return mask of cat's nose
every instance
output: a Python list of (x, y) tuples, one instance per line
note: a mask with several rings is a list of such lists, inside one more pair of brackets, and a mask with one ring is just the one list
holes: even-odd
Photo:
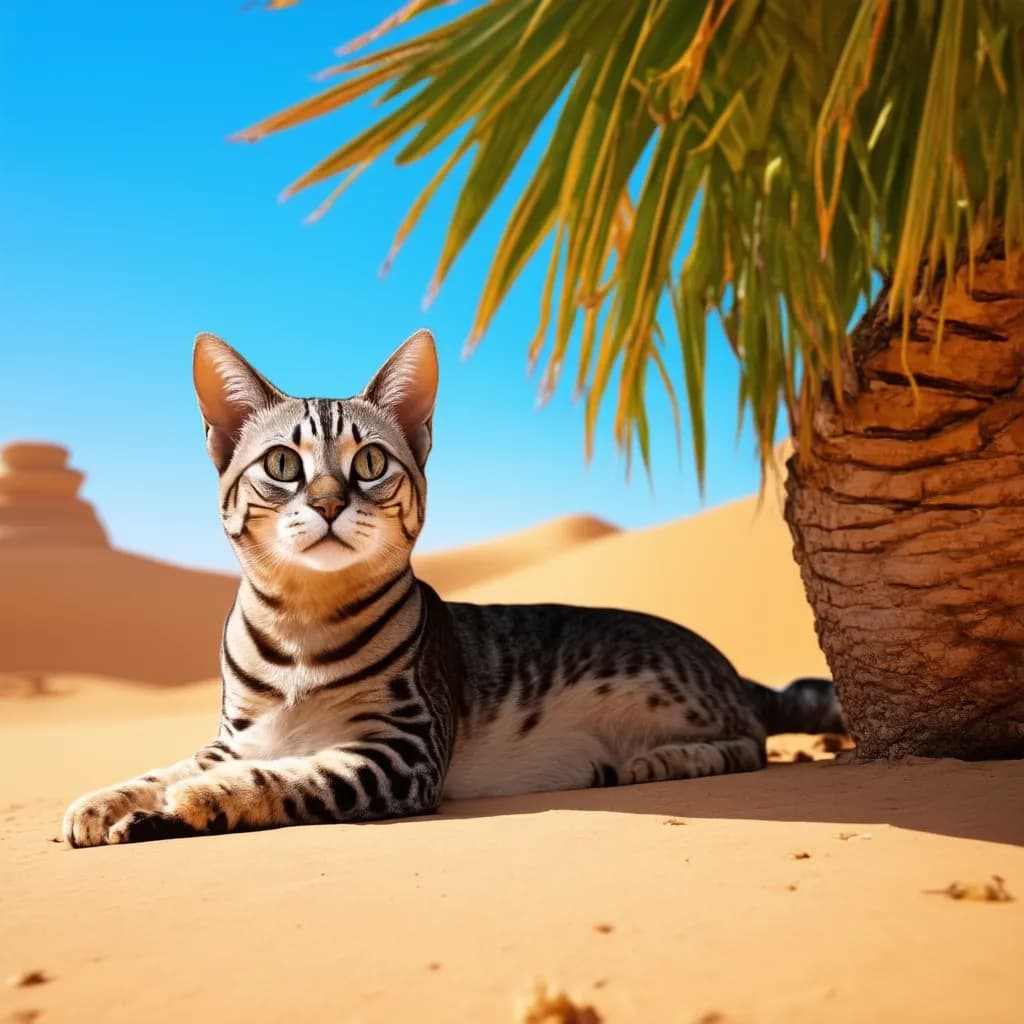
[(310, 484), (307, 493), (307, 504), (318, 512), (328, 523), (332, 523), (340, 514), (347, 504), (347, 498), (345, 488), (341, 481), (329, 475), (321, 475), (313, 480)]

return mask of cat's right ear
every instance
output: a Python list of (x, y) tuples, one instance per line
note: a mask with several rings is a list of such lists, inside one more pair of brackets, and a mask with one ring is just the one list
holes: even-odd
[(193, 372), (195, 388), (205, 426), (208, 450), (218, 471), (222, 473), (230, 462), (245, 422), (254, 414), (283, 400), (286, 396), (260, 374), (228, 344), (212, 334), (200, 332), (194, 341)]

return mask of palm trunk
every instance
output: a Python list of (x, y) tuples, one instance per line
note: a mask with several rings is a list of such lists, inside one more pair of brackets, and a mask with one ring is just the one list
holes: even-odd
[[(818, 633), (861, 757), (898, 757), (912, 754), (971, 758), (1024, 755), (1024, 259), (1007, 260), (1001, 243), (995, 243), (979, 258), (972, 293), (967, 291), (967, 267), (958, 271), (952, 284), (940, 351), (932, 351), (939, 318), (937, 301), (925, 301), (917, 308), (904, 365), (899, 327), (888, 323), (884, 293), (855, 330), (841, 406), (827, 381), (814, 415), (811, 446), (788, 461), (786, 516)], [(905, 368), (909, 367), (918, 387), (916, 402)]]

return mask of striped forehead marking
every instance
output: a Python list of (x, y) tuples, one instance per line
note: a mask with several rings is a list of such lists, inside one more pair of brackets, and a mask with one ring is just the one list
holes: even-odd
[(300, 445), (306, 429), (313, 438), (322, 437), (325, 441), (333, 437), (341, 437), (344, 421), (343, 402), (326, 399), (303, 399), (303, 417), (295, 424), (291, 436), (294, 444)]

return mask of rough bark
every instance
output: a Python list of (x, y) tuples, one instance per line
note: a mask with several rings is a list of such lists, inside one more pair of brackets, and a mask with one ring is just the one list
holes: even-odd
[(811, 450), (795, 454), (788, 464), (786, 515), (818, 633), (861, 757), (898, 757), (912, 754), (972, 758), (1024, 755), (1024, 260), (1007, 261), (1000, 243), (992, 245), (976, 268), (973, 292), (968, 292), (966, 266), (953, 277), (940, 350), (933, 346), (939, 316), (937, 300), (926, 300), (916, 310), (906, 358), (918, 386), (916, 401), (903, 363), (899, 326), (888, 323), (884, 293), (855, 331), (840, 404), (828, 381), (813, 418)]

